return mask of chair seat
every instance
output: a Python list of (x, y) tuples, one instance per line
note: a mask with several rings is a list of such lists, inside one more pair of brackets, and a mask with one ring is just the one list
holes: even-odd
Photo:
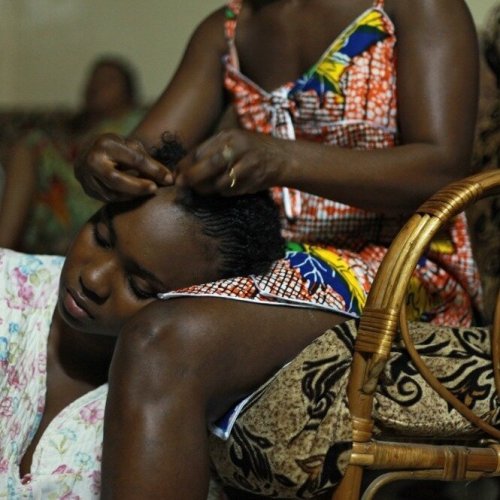
[[(340, 481), (347, 465), (351, 447), (352, 427), (346, 392), (356, 331), (356, 322), (348, 321), (326, 332), (301, 352), (293, 361), (278, 372), (274, 379), (239, 417), (228, 440), (223, 441), (215, 437), (210, 437), (210, 454), (215, 469), (224, 484), (265, 496), (289, 498), (309, 498), (329, 491)], [(479, 437), (477, 429), (431, 389), (417, 371), (402, 345), (396, 343), (380, 380), (373, 405), (375, 425), (374, 438), (389, 434), (393, 437), (429, 437), (436, 438)], [(417, 350), (431, 370), (454, 395), (493, 425), (500, 423), (500, 403), (496, 395), (491, 359), (489, 329), (439, 327), (426, 323), (410, 323), (410, 330)]]

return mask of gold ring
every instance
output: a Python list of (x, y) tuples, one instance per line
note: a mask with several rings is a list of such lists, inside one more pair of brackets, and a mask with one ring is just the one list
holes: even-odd
[(234, 153), (232, 148), (227, 144), (226, 143), (223, 147), (221, 155), (226, 163), (228, 168), (231, 167), (234, 160)]
[(228, 187), (232, 188), (235, 186), (236, 182), (236, 177), (235, 172), (233, 167), (231, 167), (228, 173), (229, 176), (231, 180), (230, 186)]

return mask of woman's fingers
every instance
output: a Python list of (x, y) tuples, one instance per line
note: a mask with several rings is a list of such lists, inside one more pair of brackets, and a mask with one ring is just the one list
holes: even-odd
[(199, 193), (207, 195), (214, 194), (220, 194), (226, 196), (230, 196), (239, 195), (247, 193), (253, 193), (263, 188), (261, 184), (260, 175), (256, 170), (258, 170), (254, 155), (248, 154), (232, 164), (229, 168), (225, 166), (221, 169), (212, 169), (203, 161), (193, 165), (189, 172), (183, 179), (183, 186), (189, 187)]
[(235, 171), (231, 170), (246, 152), (245, 145), (242, 140), (240, 131), (229, 130), (220, 133), (198, 146), (194, 152), (180, 163), (176, 180), (176, 184), (189, 187), (200, 193), (205, 194), (224, 193), (234, 181), (227, 176), (232, 176)]
[[(139, 177), (140, 177), (154, 181), (157, 185), (169, 185), (173, 184), (173, 174), (165, 165), (151, 157), (149, 153), (145, 149), (143, 145), (140, 141), (133, 139), (125, 139), (125, 146), (128, 148), (127, 153), (132, 152), (133, 157), (131, 160), (130, 165), (132, 169), (137, 171)], [(124, 161), (122, 164), (127, 165)]]
[(212, 143), (209, 147), (198, 148), (195, 152), (184, 159), (179, 163), (175, 183), (180, 186), (193, 188), (201, 193), (206, 193), (214, 191), (209, 186), (218, 177), (225, 173), (230, 165), (228, 162), (227, 154), (223, 152), (223, 148), (218, 146)]
[(195, 151), (179, 163), (178, 170), (175, 181), (177, 185), (190, 188), (201, 194), (220, 194), (226, 196), (230, 196), (256, 192), (271, 187), (275, 176), (271, 175), (276, 166), (276, 150), (272, 148), (271, 142), (260, 135), (240, 130), (229, 130), (220, 133), (201, 144)]
[(173, 175), (165, 166), (151, 157), (139, 141), (132, 139), (126, 139), (113, 134), (106, 134), (96, 139), (82, 154), (75, 166), (75, 174), (88, 194), (104, 201), (123, 200), (145, 195), (155, 191), (158, 185), (169, 185), (173, 183)]

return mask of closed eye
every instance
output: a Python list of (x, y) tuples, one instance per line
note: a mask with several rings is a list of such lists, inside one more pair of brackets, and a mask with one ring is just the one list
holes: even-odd
[(111, 244), (109, 240), (105, 237), (103, 231), (102, 233), (102, 228), (99, 227), (99, 223), (95, 222), (93, 225), (93, 235), (95, 243), (99, 246), (107, 249), (111, 248)]
[(155, 298), (158, 292), (150, 290), (146, 290), (139, 286), (133, 277), (129, 276), (127, 279), (128, 286), (134, 295), (140, 300), (146, 300), (151, 298)]
[(104, 207), (94, 215), (91, 220), (94, 240), (97, 245), (103, 248), (107, 249), (112, 248), (116, 239), (116, 236), (113, 229), (109, 215), (106, 210), (106, 207)]

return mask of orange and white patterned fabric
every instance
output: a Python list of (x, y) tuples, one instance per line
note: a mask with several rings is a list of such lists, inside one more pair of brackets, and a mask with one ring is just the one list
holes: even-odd
[[(286, 83), (271, 91), (264, 90), (240, 71), (236, 40), (238, 18), (244, 0), (231, 0), (226, 9), (225, 32), (229, 50), (224, 60), (225, 72), (224, 85), (233, 97), (234, 106), (241, 126), (246, 129), (290, 140), (298, 139), (318, 142), (336, 147), (370, 150), (392, 147), (398, 145), (395, 28), (384, 8), (382, 0), (376, 0), (371, 7), (362, 13), (337, 37), (313, 66), (295, 81)], [(259, 277), (241, 277), (163, 294), (164, 298), (183, 295), (206, 295), (261, 302), (325, 308), (349, 316), (359, 316), (375, 273), (388, 245), (402, 224), (402, 219), (384, 216), (286, 187), (272, 188), (273, 197), (281, 209), (284, 238), (290, 242), (285, 259), (277, 263), (268, 275)], [(409, 317), (441, 324), (468, 326), (473, 318), (473, 309), (481, 303), (481, 290), (476, 267), (473, 258), (464, 214), (456, 217), (444, 238), (434, 244), (426, 256), (421, 259), (410, 288)], [(314, 169), (314, 165), (303, 165), (308, 169)]]

